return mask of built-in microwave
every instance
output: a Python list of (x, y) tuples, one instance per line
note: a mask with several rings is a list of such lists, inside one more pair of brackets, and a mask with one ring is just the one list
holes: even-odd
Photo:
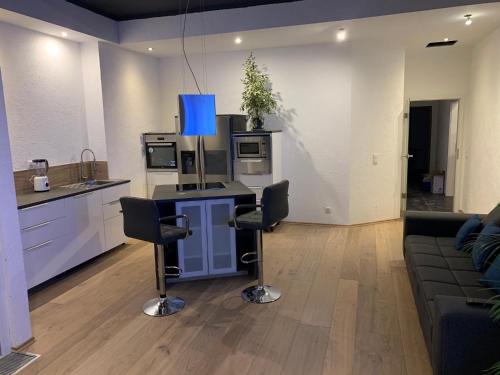
[(177, 170), (177, 164), (176, 137), (174, 133), (147, 133), (143, 135), (144, 139), (146, 158), (146, 165), (148, 170)]
[(236, 158), (267, 158), (270, 141), (270, 135), (253, 135), (249, 136), (247, 135), (245, 136), (234, 136), (234, 149)]
[(233, 146), (234, 168), (234, 174), (237, 175), (242, 174), (255, 175), (259, 175), (272, 173), (271, 150), (271, 138), (269, 134), (250, 134), (246, 133), (245, 135), (233, 134)]

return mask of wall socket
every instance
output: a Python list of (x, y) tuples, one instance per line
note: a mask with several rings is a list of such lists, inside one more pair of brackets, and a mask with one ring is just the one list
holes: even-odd
[(325, 214), (331, 214), (331, 208), (330, 206), (326, 206), (324, 209)]

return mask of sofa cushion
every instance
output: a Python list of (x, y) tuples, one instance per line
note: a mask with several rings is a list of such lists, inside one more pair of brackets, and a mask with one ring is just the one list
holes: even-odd
[(495, 239), (494, 235), (500, 235), (500, 226), (493, 224), (487, 224), (481, 231), (478, 237), (474, 243), (472, 253), (472, 257), (474, 265), (476, 271), (484, 271), (487, 267), (487, 261), (490, 255), (495, 248), (495, 246), (491, 246), (491, 240)]
[[(448, 269), (448, 263), (447, 263), (444, 257), (439, 256), (435, 255), (421, 254), (412, 254), (410, 256), (411, 262), (414, 267), (427, 266)], [(459, 259), (464, 259), (462, 258), (456, 258)]]
[(475, 271), (475, 269), (471, 258), (469, 257), (460, 258), (454, 257), (447, 257), (449, 258), (445, 258), (448, 265), (448, 268), (452, 270), (463, 271)]
[(478, 272), (474, 271), (469, 271), (455, 270), (450, 272), (454, 273), (453, 274), (453, 276), (458, 284), (463, 287), (481, 287), (481, 285), (479, 281), (482, 276), (482, 274)]
[(460, 250), (470, 235), (478, 232), (481, 225), (481, 221), (479, 216), (475, 215), (467, 220), (460, 228), (456, 235), (454, 244), (456, 249)]
[(464, 293), (467, 297), (474, 298), (483, 299), (487, 300), (496, 295), (495, 294), (494, 292), (481, 286), (479, 287), (462, 287), (462, 289)]
[(453, 273), (448, 269), (432, 267), (423, 266), (421, 267), (416, 267), (416, 273), (417, 277), (420, 282), (427, 281), (434, 281), (443, 283), (456, 284), (457, 282), (456, 278), (455, 278)]
[(493, 224), (498, 225), (500, 226), (500, 204), (498, 204), (490, 213), (483, 218), (482, 223), (485, 226), (489, 224)]
[(423, 281), (422, 285), (425, 296), (427, 300), (433, 300), (436, 295), (461, 296), (465, 296), (465, 295), (461, 288), (457, 285), (451, 284), (432, 281)]

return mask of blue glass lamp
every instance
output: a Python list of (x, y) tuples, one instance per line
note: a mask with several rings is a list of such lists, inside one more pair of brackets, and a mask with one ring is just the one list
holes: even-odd
[(179, 109), (180, 131), (182, 136), (216, 136), (216, 120), (215, 95), (204, 95), (182, 94), (179, 97)]

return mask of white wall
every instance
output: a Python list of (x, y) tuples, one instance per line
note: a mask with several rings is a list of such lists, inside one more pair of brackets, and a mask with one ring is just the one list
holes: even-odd
[(352, 63), (351, 143), (350, 152), (350, 223), (362, 223), (399, 217), (400, 197), (400, 149), (399, 144), (400, 132), (403, 116), (404, 74), (404, 52), (402, 48), (388, 46), (374, 41), (355, 44), (353, 48)]
[[(399, 178), (397, 125), (402, 113), (404, 58), (403, 51), (380, 46), (372, 47), (374, 42), (352, 47), (349, 43), (264, 49), (254, 51), (258, 64), (267, 67), (273, 83), (273, 89), (282, 96), (282, 107), (281, 115), (268, 117), (265, 125), (268, 129), (283, 129), (283, 176), (290, 180), (290, 221), (344, 224), (399, 217)], [(216, 94), (217, 113), (239, 113), (242, 88), (241, 80), (243, 60), (249, 55), (247, 51), (208, 54), (206, 58), (206, 85), (202, 56), (190, 56), (191, 62), (203, 89)], [(173, 129), (173, 117), (177, 112), (177, 94), (181, 92), (194, 92), (195, 88), (188, 70), (183, 68), (182, 57), (162, 59), (161, 66), (163, 98), (163, 123)], [(372, 166), (372, 153), (380, 153), (379, 166)], [(375, 203), (368, 189), (375, 187), (379, 201)], [(331, 214), (324, 213), (327, 206), (331, 208)], [(350, 212), (349, 203), (355, 206)]]
[[(11, 346), (20, 346), (32, 337), (28, 303), (27, 288), (24, 267), (23, 253), (17, 208), (9, 140), (4, 98), (2, 87), (2, 76), (0, 70), (0, 193), (0, 275), (1, 279), (0, 284), (0, 322), (2, 353), (7, 352)], [(8, 337), (6, 337), (5, 326), (5, 317), (8, 321)]]
[(145, 162), (141, 138), (142, 133), (150, 131), (162, 131), (160, 115), (161, 111), (159, 72), (159, 60), (153, 57), (125, 50), (119, 47), (105, 43), (99, 43), (103, 102), (109, 173), (111, 178), (128, 178), (132, 180), (131, 187), (131, 194), (138, 196), (146, 196), (146, 189)]
[(464, 185), (464, 207), (467, 212), (487, 213), (500, 201), (500, 97), (500, 29), (498, 29), (476, 46), (473, 51), (470, 80), (471, 87), (469, 120), (466, 138), (469, 144), (467, 151), (468, 155), (466, 163)]
[(4, 86), (14, 169), (19, 170), (28, 168), (27, 160), (35, 158), (47, 158), (51, 164), (63, 164), (79, 160), (79, 153), (87, 143), (85, 112), (80, 55), (80, 47), (78, 43), (51, 37), (32, 31), (0, 22), (0, 66), (4, 73)]
[(87, 146), (93, 150), (98, 160), (108, 160), (105, 130), (103, 101), (99, 52), (98, 41), (92, 42), (86, 42), (81, 44), (81, 48), (82, 76), (85, 106), (87, 134)]
[(471, 49), (468, 47), (452, 46), (454, 47), (434, 48), (428, 48), (421, 50), (407, 53), (405, 61), (405, 98), (412, 100), (425, 100), (452, 99), (467, 96), (469, 88), (469, 74), (471, 55)]

